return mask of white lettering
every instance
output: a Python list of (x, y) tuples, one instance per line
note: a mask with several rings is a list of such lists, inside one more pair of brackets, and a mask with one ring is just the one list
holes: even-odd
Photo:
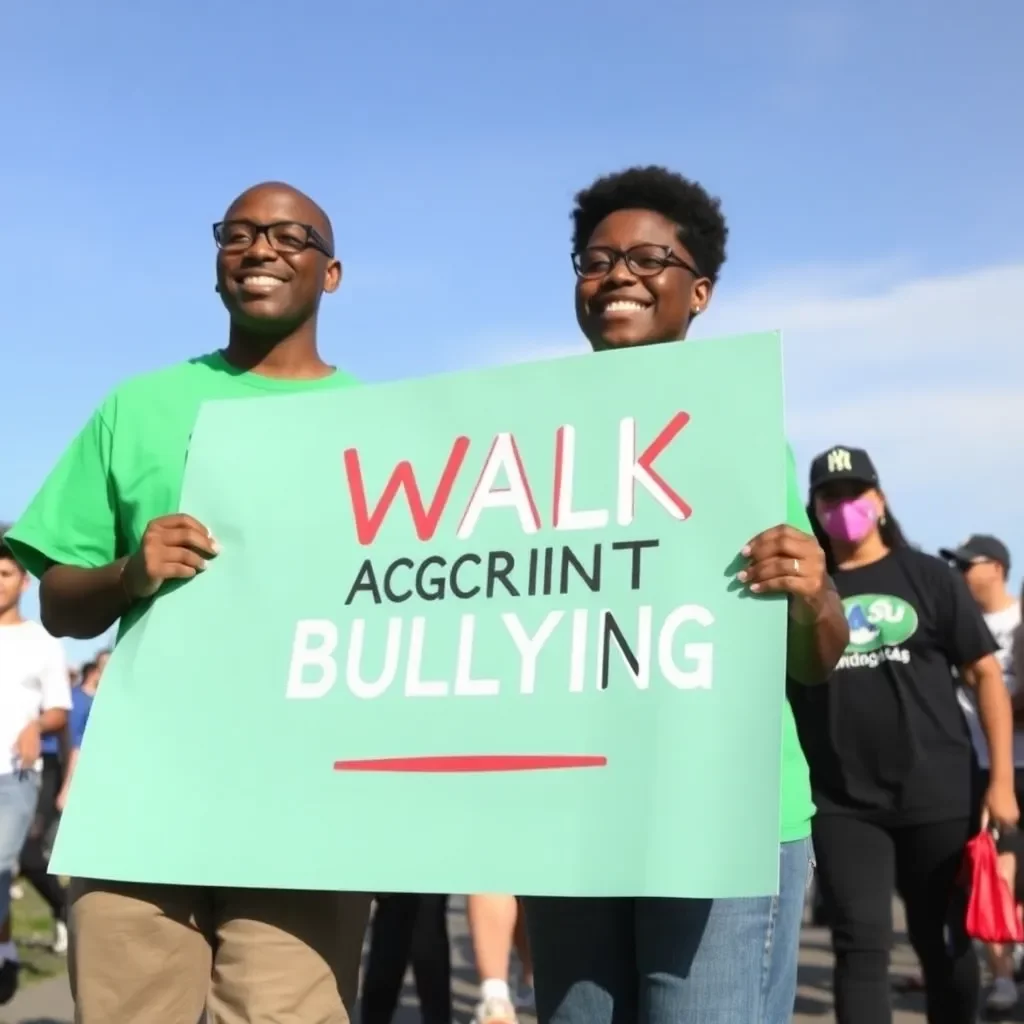
[(535, 687), (537, 659), (541, 650), (564, 615), (563, 611), (557, 610), (548, 613), (535, 635), (531, 637), (527, 634), (516, 613), (503, 613), (502, 619), (521, 656), (520, 694), (533, 694)]
[[(308, 619), (297, 622), (293, 640), (286, 690), (286, 699), (315, 699), (325, 696), (335, 684), (337, 676), (337, 665), (333, 655), (338, 642), (337, 626), (329, 620), (317, 619)], [(305, 669), (312, 666), (320, 670), (319, 679), (306, 682), (303, 678)], [(320, 643), (310, 647), (310, 641), (319, 638)]]
[(555, 530), (576, 530), (599, 529), (607, 525), (609, 517), (608, 510), (573, 510), (576, 429), (570, 425), (563, 425), (556, 430), (554, 500), (553, 523)]
[[(587, 608), (548, 611), (531, 634), (515, 612), (499, 616), (519, 659), (508, 649), (497, 650), (492, 641), (481, 654), (476, 648), (477, 614), (461, 614), (452, 674), (430, 679), (425, 674), (427, 664), (437, 667), (435, 659), (428, 661), (426, 652), (427, 616), (389, 617), (385, 637), (375, 634), (367, 640), (367, 621), (377, 630), (381, 627), (362, 617), (350, 621), (344, 658), (344, 682), (351, 695), (363, 701), (383, 696), (404, 672), (403, 695), (409, 697), (496, 697), (503, 686), (515, 686), (513, 673), (518, 672), (518, 692), (527, 696), (536, 692), (539, 661), (563, 619), (571, 617), (571, 630), (564, 641), (556, 641), (557, 658), (546, 665), (544, 678), (554, 689), (576, 694), (590, 690), (596, 667), (597, 690), (609, 684), (603, 666), (613, 658), (604, 643), (612, 643), (638, 691), (650, 691), (653, 665), (670, 686), (680, 690), (712, 689), (714, 643), (679, 640), (678, 634), (685, 624), (694, 623), (705, 629), (714, 625), (714, 615), (704, 606), (689, 604), (671, 610), (658, 629), (650, 604), (636, 607), (636, 632), (606, 608), (593, 617)], [(325, 619), (303, 619), (295, 625), (285, 693), (286, 699), (317, 699), (328, 695), (337, 682), (341, 659), (337, 652), (340, 625)], [(866, 663), (869, 658), (897, 660), (908, 656), (898, 648), (887, 648), (884, 652), (843, 658), (840, 668)], [(483, 662), (493, 674), (481, 673), (473, 658)], [(600, 623), (595, 643), (592, 622)]]
[(384, 665), (377, 680), (364, 680), (361, 673), (361, 664), (364, 650), (365, 630), (365, 619), (354, 619), (351, 628), (346, 663), (346, 684), (354, 696), (364, 699), (372, 699), (384, 693), (396, 677), (401, 649), (402, 629), (403, 619), (394, 616), (388, 620), (388, 627), (384, 653)]
[(686, 643), (683, 648), (684, 657), (696, 663), (696, 667), (688, 670), (681, 669), (675, 663), (673, 649), (675, 634), (683, 624), (693, 621), (706, 628), (714, 624), (714, 617), (707, 608), (692, 604), (678, 607), (667, 616), (659, 634), (658, 655), (661, 672), (670, 684), (680, 689), (711, 689), (713, 672), (713, 643), (697, 642)]
[(676, 496), (668, 492), (661, 481), (638, 459), (636, 451), (636, 418), (626, 417), (620, 421), (617, 502), (617, 520), (620, 525), (631, 525), (635, 514), (635, 488), (638, 483), (674, 518), (684, 521), (689, 513)]
[(425, 640), (426, 618), (422, 616), (416, 616), (411, 621), (408, 658), (405, 682), (405, 695), (411, 697), (442, 697), (448, 694), (448, 682), (441, 680), (426, 680), (422, 678), (422, 666)]
[[(517, 512), (524, 534), (533, 534), (540, 529), (540, 520), (513, 435), (506, 431), (497, 435), (488, 454), (480, 477), (469, 500), (456, 532), (458, 538), (464, 540), (472, 535), (482, 511), (488, 508), (513, 508)], [(509, 486), (499, 488), (496, 483), (503, 469)]]
[(843, 472), (841, 471), (852, 472), (851, 454), (847, 449), (837, 448), (828, 452), (827, 457), (827, 465), (829, 473)]
[(877, 624), (882, 622), (899, 623), (904, 619), (905, 607), (895, 608), (890, 600), (886, 598), (881, 598), (871, 603), (867, 611), (868, 621), (872, 624)]
[(472, 674), (472, 663), (475, 627), (475, 615), (465, 614), (461, 616), (454, 688), (454, 694), (464, 696), (496, 696), (499, 692), (500, 680), (496, 678), (485, 678), (473, 679)]

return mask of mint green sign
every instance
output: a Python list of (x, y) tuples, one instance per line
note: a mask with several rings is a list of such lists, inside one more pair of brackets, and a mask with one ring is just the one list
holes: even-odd
[(743, 896), (777, 892), (785, 602), (748, 597), (734, 582), (742, 545), (786, 516), (780, 339), (770, 334), (573, 358), (350, 390), (207, 403), (199, 414), (187, 460), (181, 508), (211, 528), (223, 551), (203, 576), (162, 594), (117, 646), (93, 714), (51, 867), (59, 873), (108, 879), (227, 886), (576, 895)]

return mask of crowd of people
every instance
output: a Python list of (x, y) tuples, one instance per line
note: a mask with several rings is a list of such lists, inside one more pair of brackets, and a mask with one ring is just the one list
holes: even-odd
[[(736, 581), (753, 596), (786, 594), (789, 605), (777, 896), (730, 899), (597, 899), (475, 894), (467, 902), (480, 987), (476, 1024), (515, 1024), (519, 987), (527, 990), (541, 1024), (782, 1024), (794, 1014), (800, 929), (813, 866), (835, 953), (835, 1013), (840, 1024), (885, 1024), (892, 1015), (888, 972), (894, 891), (904, 900), (930, 1024), (970, 1024), (982, 1004), (978, 957), (966, 932), (958, 873), (965, 844), (980, 827), (998, 830), (1003, 874), (1018, 891), (1017, 836), (1024, 735), (1013, 728), (1021, 709), (1013, 651), (1020, 629), (1020, 601), (1008, 592), (1010, 553), (995, 537), (975, 536), (934, 556), (911, 544), (893, 513), (871, 456), (860, 448), (836, 444), (814, 458), (806, 491), (788, 454), (786, 519), (748, 540)], [(273, 1021), (343, 1024), (355, 1003), (363, 938), (372, 901), (376, 904), (361, 1001), (364, 1024), (385, 1024), (394, 1014), (406, 968), (412, 964), (425, 1022), (449, 1022), (452, 1015), (446, 897), (438, 895), (333, 893), (196, 888), (73, 878), (66, 898), (44, 869), (49, 836), (68, 789), (101, 664), (72, 689), (57, 637), (98, 638), (116, 623), (129, 630), (165, 582), (201, 574), (220, 549), (204, 525), (178, 508), (184, 454), (202, 401), (356, 385), (319, 355), (316, 326), (320, 303), (342, 280), (330, 219), (314, 201), (290, 186), (270, 182), (242, 193), (215, 227), (217, 290), (231, 322), (225, 349), (127, 382), (109, 395), (69, 448), (0, 548), (0, 726), (7, 731), (12, 760), (0, 777), (0, 894), (6, 901), (16, 864), (53, 907), (56, 945), (71, 926), (70, 973), (78, 1024), (193, 1024), (205, 1012), (211, 1024)], [(577, 195), (573, 215), (574, 298), (580, 330), (595, 353), (684, 340), (691, 322), (707, 310), (726, 257), (727, 227), (720, 203), (699, 184), (661, 167), (643, 167), (602, 177)], [(992, 948), (986, 954), (993, 979), (987, 1007), (1005, 1013), (1017, 999), (1014, 949)], [(8, 924), (0, 942), (0, 1001), (12, 991), (18, 968)], [(23, 620), (18, 607), (30, 574), (40, 579), (41, 624)], [(521, 987), (509, 977), (513, 948), (522, 967)]]
[(30, 580), (3, 540), (6, 527), (0, 523), (0, 733), (9, 740), (9, 755), (0, 766), (0, 1005), (9, 1001), (17, 990), (20, 967), (19, 953), (11, 934), (10, 899), (23, 896), (23, 887), (14, 877), (33, 887), (48, 908), (53, 921), (49, 947), (57, 955), (68, 952), (68, 908), (66, 891), (61, 881), (49, 872), (49, 857), (70, 785), (92, 703), (110, 652), (101, 649), (93, 661), (76, 668), (68, 664), (63, 646), (38, 623), (22, 616), (21, 602)]

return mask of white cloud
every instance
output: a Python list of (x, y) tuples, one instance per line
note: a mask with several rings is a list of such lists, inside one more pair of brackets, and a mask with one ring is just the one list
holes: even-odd
[(713, 321), (701, 326), (712, 327), (717, 335), (778, 326), (796, 347), (815, 346), (815, 359), (849, 365), (859, 354), (885, 357), (886, 361), (941, 357), (971, 365), (977, 362), (977, 347), (1017, 354), (1024, 329), (1024, 264), (1010, 264), (952, 275), (912, 278), (886, 284), (874, 280), (871, 268), (856, 268), (851, 274), (854, 285), (843, 279), (843, 271), (812, 272), (806, 280), (802, 273), (787, 274), (742, 293), (716, 295)]
[(907, 279), (880, 287), (860, 286), (853, 292), (839, 279), (818, 275), (813, 290), (801, 284), (802, 274), (738, 294), (716, 296), (717, 315), (702, 327), (703, 333), (728, 334), (777, 327), (783, 330), (790, 423), (795, 442), (807, 453), (837, 441), (870, 446), (881, 466), (912, 484), (933, 479), (936, 465), (961, 465), (963, 473), (994, 472), (1016, 465), (1020, 496), (1024, 496), (1024, 446), (1013, 443), (1024, 412), (1024, 263), (948, 275)]
[[(1005, 438), (1024, 417), (1024, 264), (997, 266), (948, 275), (890, 280), (898, 264), (849, 268), (815, 268), (782, 273), (745, 290), (720, 289), (706, 315), (695, 325), (694, 336), (724, 336), (774, 328), (783, 331), (790, 424), (796, 441), (823, 448), (840, 434), (850, 443), (871, 441), (894, 454), (905, 469), (925, 452), (936, 456), (951, 452), (983, 462), (1007, 457)], [(511, 339), (495, 344), (499, 361), (519, 361), (581, 352), (584, 344), (571, 338)]]
[[(850, 268), (815, 268), (782, 273), (746, 289), (720, 288), (707, 314), (695, 325), (694, 336), (717, 337), (768, 329), (783, 330), (789, 428), (801, 462), (833, 443), (861, 445), (871, 450), (891, 494), (912, 511), (922, 540), (962, 535), (973, 529), (1002, 530), (1011, 544), (1015, 532), (1024, 548), (1020, 512), (1024, 499), (1024, 263), (987, 267), (955, 274), (912, 277), (896, 263)], [(499, 360), (510, 361), (579, 352), (582, 346), (571, 338), (506, 342)]]

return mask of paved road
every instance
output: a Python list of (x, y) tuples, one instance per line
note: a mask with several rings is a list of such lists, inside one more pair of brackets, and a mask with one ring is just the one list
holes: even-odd
[[(827, 1024), (834, 1019), (831, 1010), (831, 969), (827, 934), (820, 930), (807, 928), (803, 937), (801, 959), (800, 982), (794, 1024)], [(24, 989), (12, 1003), (0, 1009), (0, 1024), (72, 1024), (73, 1011), (66, 981), (62, 977)], [(456, 904), (450, 918), (450, 930), (452, 939), (454, 976), (453, 984), (457, 1021), (461, 1024), (469, 1020), (476, 995), (465, 919), (461, 911), (461, 902), (452, 901)], [(919, 997), (898, 997), (894, 1024), (925, 1024)], [(896, 949), (893, 960), (893, 974), (909, 974), (914, 968), (914, 958), (904, 941)], [(421, 1024), (411, 987), (393, 1024)], [(522, 1024), (536, 1024), (533, 1015), (523, 1015)]]
[[(832, 979), (832, 961), (829, 936), (826, 930), (806, 927), (802, 936), (798, 993), (793, 1021), (802, 1024), (825, 1024), (834, 1020), (831, 997)], [(894, 999), (894, 1024), (924, 1024), (923, 1001), (920, 996), (896, 995)], [(916, 970), (916, 960), (903, 935), (893, 952), (891, 973), (894, 977), (911, 975)], [(894, 901), (894, 915), (897, 928), (903, 930), (904, 924), (901, 904)]]
[(73, 1024), (73, 1006), (66, 977), (59, 977), (21, 989), (13, 1001), (0, 1009), (0, 1024)]

